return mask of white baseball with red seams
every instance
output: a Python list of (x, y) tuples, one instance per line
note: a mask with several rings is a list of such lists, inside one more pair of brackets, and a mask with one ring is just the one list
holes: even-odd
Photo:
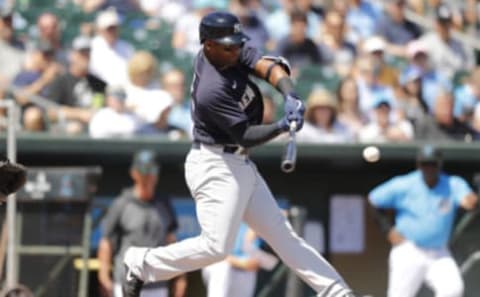
[(362, 153), (363, 157), (367, 162), (371, 162), (371, 163), (379, 161), (380, 157), (380, 150), (375, 146), (369, 146), (365, 148)]

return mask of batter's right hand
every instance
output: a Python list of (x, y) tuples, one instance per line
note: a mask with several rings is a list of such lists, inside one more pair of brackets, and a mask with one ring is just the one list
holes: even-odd
[(291, 117), (285, 116), (280, 120), (279, 120), (278, 124), (281, 130), (288, 132), (290, 129), (290, 123), (292, 122), (296, 122), (296, 131), (299, 131), (302, 127), (304, 122), (303, 115), (301, 115), (297, 113), (295, 116), (296, 117), (290, 116)]
[(390, 243), (394, 246), (399, 244), (406, 240), (405, 239), (395, 228), (392, 228), (388, 233), (388, 239)]

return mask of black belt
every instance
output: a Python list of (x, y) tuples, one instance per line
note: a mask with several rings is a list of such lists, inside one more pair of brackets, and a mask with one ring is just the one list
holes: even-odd
[[(216, 146), (223, 149), (221, 150), (225, 153), (233, 154), (246, 155), (248, 152), (248, 150), (238, 145), (231, 145), (213, 144), (206, 144), (204, 145)], [(195, 149), (200, 149), (202, 143), (197, 141), (194, 141), (192, 144), (192, 148)]]

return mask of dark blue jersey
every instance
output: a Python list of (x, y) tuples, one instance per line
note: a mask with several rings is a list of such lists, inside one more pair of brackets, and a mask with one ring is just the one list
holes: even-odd
[(253, 74), (255, 65), (261, 57), (261, 53), (254, 48), (245, 46), (241, 50), (239, 61), (236, 65), (222, 70), (216, 69), (205, 56), (202, 49), (195, 59), (194, 68), (194, 76), (192, 84), (192, 116), (194, 124), (194, 140), (208, 144), (236, 144), (232, 132), (232, 127), (240, 128), (245, 130), (248, 126), (261, 124), (263, 113), (263, 103), (261, 94), (257, 85), (248, 78)]

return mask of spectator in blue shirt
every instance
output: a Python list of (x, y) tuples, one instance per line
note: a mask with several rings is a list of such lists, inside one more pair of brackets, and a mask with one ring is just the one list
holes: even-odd
[(475, 68), (470, 74), (466, 81), (460, 86), (455, 89), (454, 94), (454, 116), (461, 121), (470, 124), (473, 120), (472, 118), (475, 106), (480, 100), (480, 68)]
[(420, 37), (422, 31), (415, 23), (411, 22), (405, 18), (405, 10), (406, 0), (386, 0), (386, 14), (380, 21), (376, 29), (376, 33), (384, 38), (388, 44), (387, 48), (389, 53), (398, 56), (404, 56), (406, 44), (411, 41)]
[(371, 36), (375, 33), (378, 23), (382, 16), (381, 9), (373, 4), (368, 0), (350, 0), (348, 11), (346, 17), (346, 21), (351, 30), (350, 35), (351, 41), (355, 43), (360, 41)]
[[(388, 297), (414, 297), (424, 281), (435, 292), (435, 296), (463, 297), (463, 281), (459, 270), (448, 248), (448, 241), (453, 226), (455, 214), (458, 208), (469, 210), (475, 209), (478, 198), (463, 178), (450, 175), (442, 171), (442, 152), (429, 144), (420, 149), (417, 158), (417, 170), (388, 180), (375, 188), (369, 193), (369, 200), (376, 210), (376, 216), (392, 247), (389, 259), (389, 272)], [(393, 209), (395, 213), (395, 222), (391, 223), (386, 215), (380, 210)]]
[(263, 20), (259, 17), (258, 12), (249, 7), (248, 4), (249, 1), (241, 0), (231, 0), (230, 3), (230, 11), (238, 17), (245, 33), (251, 39), (246, 42), (246, 44), (257, 48), (264, 49), (266, 44), (269, 39), (269, 34)]
[(433, 111), (436, 99), (443, 94), (452, 92), (452, 82), (442, 73), (437, 70), (431, 63), (429, 55), (424, 41), (417, 40), (410, 42), (407, 46), (407, 55), (409, 59), (409, 65), (405, 71), (409, 71), (408, 67), (415, 67), (419, 69), (421, 73), (422, 96), (428, 107), (428, 112), (433, 113)]
[(307, 14), (308, 24), (307, 30), (307, 34), (310, 38), (314, 38), (317, 34), (320, 25), (322, 20), (321, 17), (311, 10), (311, 0), (297, 1), (300, 2), (296, 5), (295, 1), (287, 0), (281, 0), (282, 7), (279, 8), (269, 15), (266, 20), (266, 25), (270, 35), (274, 43), (287, 35), (290, 31), (290, 15), (295, 9), (299, 9), (303, 11)]

